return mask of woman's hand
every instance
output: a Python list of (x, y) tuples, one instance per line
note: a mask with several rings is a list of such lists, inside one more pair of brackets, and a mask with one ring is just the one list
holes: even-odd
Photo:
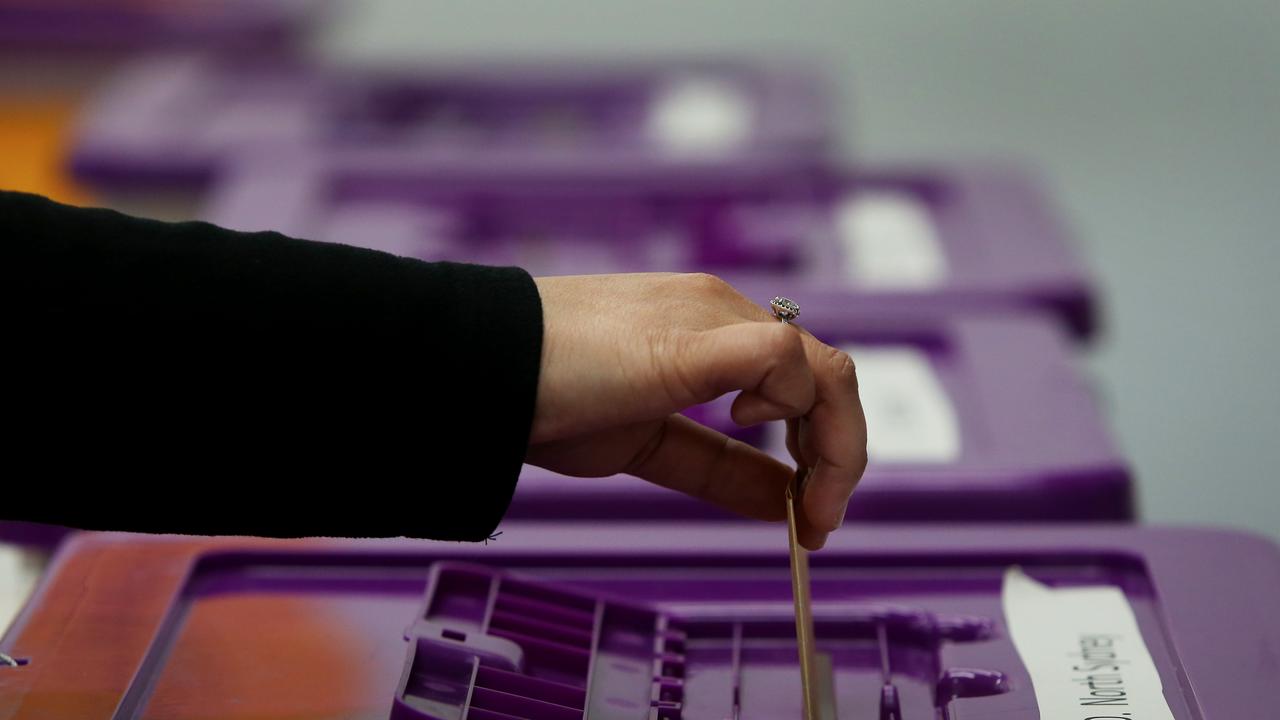
[(787, 445), (800, 467), (807, 468), (800, 519), (801, 543), (816, 550), (843, 521), (845, 506), (866, 465), (866, 433), (853, 362), (847, 354), (822, 343), (797, 326), (779, 323), (765, 307), (749, 300), (716, 277), (698, 274), (626, 274), (538, 278), (545, 325), (540, 378), (528, 462), (577, 477), (626, 472), (750, 517), (776, 521), (785, 519), (784, 491), (795, 472), (771, 456), (679, 415), (679, 411), (740, 389), (731, 417), (741, 425), (788, 420)]

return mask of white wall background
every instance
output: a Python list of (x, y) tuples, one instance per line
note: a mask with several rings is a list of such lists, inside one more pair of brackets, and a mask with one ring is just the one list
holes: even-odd
[(1151, 520), (1235, 525), (1280, 535), (1280, 488), (1274, 470), (1280, 463), (1280, 381), (1276, 368), (1280, 339), (1280, 4), (1272, 0), (1207, 3), (1198, 0), (1006, 2), (824, 2), (575, 0), (438, 2), (383, 0), (350, 3), (321, 43), (328, 53), (351, 59), (523, 56), (647, 56), (688, 52), (801, 56), (825, 60), (842, 93), (843, 135), (853, 157), (870, 160), (1002, 156), (1023, 157), (1045, 170), (1104, 287), (1109, 333), (1089, 359), (1101, 383), (1113, 424), (1139, 470), (1145, 518)]

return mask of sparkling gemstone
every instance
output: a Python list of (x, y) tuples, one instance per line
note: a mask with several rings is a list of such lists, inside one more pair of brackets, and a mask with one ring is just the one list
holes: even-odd
[(785, 297), (777, 296), (770, 303), (776, 314), (783, 319), (788, 320), (798, 317), (800, 310), (798, 304)]

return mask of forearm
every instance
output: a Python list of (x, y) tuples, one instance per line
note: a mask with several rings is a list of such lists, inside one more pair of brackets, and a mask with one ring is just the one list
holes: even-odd
[[(419, 262), (355, 248), (296, 240), (272, 233), (239, 234), (199, 223), (169, 224), (133, 219), (107, 211), (70, 208), (8, 192), (0, 196), (0, 224), (7, 277), (5, 306), (12, 359), (10, 416), (19, 428), (11, 438), (11, 452), (34, 462), (24, 474), (48, 493), (0, 505), (0, 515), (121, 529), (296, 535), (408, 535), (478, 539), (492, 531), (506, 505), (528, 441), (541, 349), (541, 309), (535, 286), (523, 271)], [(51, 479), (55, 472), (126, 478), (119, 502), (105, 493), (97, 503), (83, 503)], [(154, 495), (173, 497), (165, 513), (139, 513), (120, 506)], [(319, 479), (339, 473), (336, 490)], [(412, 481), (393, 490), (392, 477)]]

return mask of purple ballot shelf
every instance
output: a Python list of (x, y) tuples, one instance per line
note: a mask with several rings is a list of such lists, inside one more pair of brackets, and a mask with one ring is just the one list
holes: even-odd
[(327, 0), (234, 0), (215, 2), (122, 0), (90, 1), (6, 0), (0, 3), (0, 68), (0, 93), (48, 97), (53, 94), (79, 99), (142, 52), (173, 50), (265, 58), (290, 52), (330, 5)]
[[(802, 308), (801, 323), (823, 341), (850, 351), (858, 367), (860, 391), (869, 429), (869, 466), (846, 511), (849, 520), (976, 522), (998, 520), (1048, 521), (1127, 520), (1135, 516), (1134, 486), (1127, 464), (1112, 441), (1089, 386), (1076, 367), (1067, 339), (1056, 326), (1030, 313), (918, 314), (879, 304), (851, 308), (806, 301), (804, 291), (794, 294)], [(707, 504), (630, 477), (574, 478), (526, 465), (509, 511), (512, 517), (539, 519), (586, 518), (665, 518), (735, 519)], [(781, 423), (766, 427), (761, 446), (788, 462)]]
[[(80, 536), (59, 555), (32, 602), (0, 643), (0, 651), (20, 665), (0, 668), (0, 712), (12, 707), (19, 717), (62, 717), (52, 710), (74, 708), (78, 719), (312, 717), (358, 720), (798, 720), (802, 714), (791, 591), (783, 531), (700, 525), (534, 526), (515, 523), (492, 545), (359, 540), (270, 546), (259, 540)], [(811, 557), (817, 649), (831, 658), (834, 718), (897, 720), (1057, 720), (1061, 718), (1207, 720), (1272, 717), (1280, 631), (1273, 600), (1280, 595), (1280, 551), (1265, 539), (1225, 532), (1094, 525), (1051, 529), (995, 526), (945, 529), (861, 528), (835, 532), (827, 548)]]
[[(193, 220), (196, 204), (187, 192), (175, 195), (169, 187), (151, 187), (149, 193), (95, 192), (72, 178), (71, 151), (73, 131), (88, 97), (138, 54), (162, 49), (263, 58), (288, 55), (299, 50), (300, 41), (332, 0), (0, 0), (0, 158), (0, 185), (43, 194), (74, 205), (107, 205), (136, 214), (170, 220)], [(18, 150), (15, 156), (7, 151), (10, 146)]]
[(318, 152), (374, 147), (394, 156), (410, 154), (425, 168), (438, 164), (504, 168), (522, 167), (548, 174), (580, 165), (605, 170), (619, 166), (660, 171), (703, 164), (728, 165), (755, 160), (811, 168), (822, 160), (832, 143), (826, 96), (810, 69), (709, 61), (630, 63), (516, 63), (415, 67), (343, 68), (202, 57), (156, 57), (133, 64), (100, 93), (85, 113), (72, 158), (78, 177), (106, 188), (132, 185), (199, 186), (218, 174), (228, 155), (297, 144)]
[(193, 47), (238, 49), (259, 48), (291, 41), (314, 20), (319, 10), (328, 3), (323, 0), (223, 0), (216, 2), (181, 0), (158, 2), (143, 0), (86, 0), (80, 1), (6, 0), (0, 3), (0, 44), (7, 48), (78, 51), (91, 49), (139, 51), (164, 47), (189, 49)]
[(536, 275), (638, 271), (708, 271), (722, 275), (755, 298), (803, 291), (808, 301), (859, 306), (876, 301), (926, 311), (1018, 306), (1053, 312), (1081, 337), (1095, 330), (1091, 281), (1042, 191), (1027, 173), (1012, 167), (956, 166), (881, 168), (836, 177), (781, 173), (768, 165), (695, 169), (656, 175), (620, 167), (602, 174), (582, 168), (551, 175), (520, 169), (437, 164), (428, 170), (412, 161), (362, 153), (319, 159), (262, 154), (242, 159), (212, 194), (204, 218), (241, 230), (271, 229), (306, 238), (367, 246), (410, 257), (521, 265)]

